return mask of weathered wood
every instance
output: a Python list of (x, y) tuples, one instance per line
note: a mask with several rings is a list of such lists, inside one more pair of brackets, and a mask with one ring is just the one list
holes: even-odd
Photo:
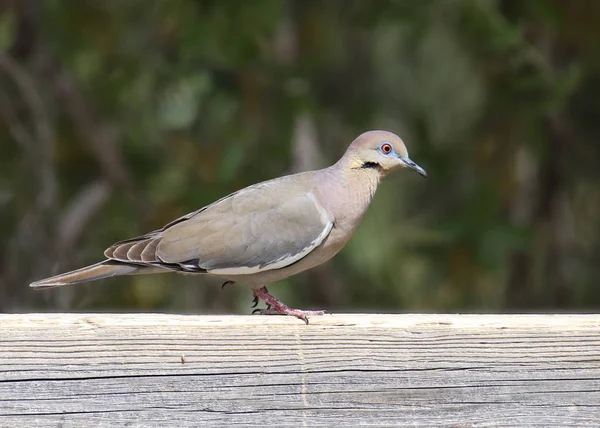
[(29, 314), (21, 315), (0, 315), (0, 427), (115, 427), (120, 426), (175, 427), (263, 425), (288, 426), (326, 426), (501, 427), (600, 426), (600, 315), (535, 315), (513, 316), (475, 315), (365, 315), (353, 314), (313, 317), (309, 326), (293, 318), (256, 316), (208, 316), (80, 314)]

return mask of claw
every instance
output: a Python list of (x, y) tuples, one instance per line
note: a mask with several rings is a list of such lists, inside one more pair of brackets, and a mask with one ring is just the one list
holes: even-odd
[(256, 296), (254, 296), (254, 298), (252, 302), (253, 302), (253, 306), (252, 304), (251, 308), (256, 308), (259, 302), (259, 298)]
[(226, 286), (235, 284), (235, 282), (233, 281), (228, 280), (224, 282), (221, 287), (222, 287), (223, 290), (225, 287)]
[(294, 316), (305, 322), (305, 324), (309, 324), (308, 316), (323, 315), (325, 311), (308, 311), (290, 308), (269, 294), (265, 286), (262, 288), (253, 290), (255, 305), (252, 307), (256, 307), (259, 299), (265, 301), (266, 305), (266, 309), (260, 309), (256, 308), (251, 314), (272, 315), (287, 315)]

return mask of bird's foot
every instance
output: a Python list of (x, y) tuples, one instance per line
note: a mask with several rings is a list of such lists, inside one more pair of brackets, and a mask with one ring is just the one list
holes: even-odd
[(255, 309), (252, 314), (267, 315), (285, 315), (294, 316), (302, 320), (307, 324), (309, 323), (308, 316), (319, 315), (323, 315), (327, 312), (320, 310), (303, 310), (291, 308), (285, 306), (286, 309), (282, 311), (274, 308), (273, 307), (265, 309)]
[(324, 315), (326, 311), (314, 310), (303, 310), (291, 308), (284, 304), (268, 293), (266, 286), (261, 288), (252, 290), (256, 300), (259, 299), (264, 300), (267, 305), (267, 309), (255, 309), (252, 314), (271, 315), (287, 315), (296, 317), (308, 324), (309, 322), (307, 316)]

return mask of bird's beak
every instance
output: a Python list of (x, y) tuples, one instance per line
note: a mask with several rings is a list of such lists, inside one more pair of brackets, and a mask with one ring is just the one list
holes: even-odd
[(425, 178), (427, 177), (427, 174), (425, 170), (409, 158), (405, 157), (406, 158), (401, 158), (401, 159), (406, 167), (411, 169), (415, 171)]

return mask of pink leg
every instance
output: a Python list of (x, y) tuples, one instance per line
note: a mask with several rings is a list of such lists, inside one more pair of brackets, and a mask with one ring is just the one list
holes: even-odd
[(266, 286), (259, 289), (253, 289), (253, 293), (255, 298), (263, 300), (269, 306), (268, 309), (261, 310), (257, 310), (253, 313), (258, 313), (264, 315), (287, 315), (294, 316), (302, 320), (307, 324), (309, 323), (307, 316), (318, 315), (324, 315), (325, 311), (317, 311), (294, 309), (287, 306), (268, 293)]

